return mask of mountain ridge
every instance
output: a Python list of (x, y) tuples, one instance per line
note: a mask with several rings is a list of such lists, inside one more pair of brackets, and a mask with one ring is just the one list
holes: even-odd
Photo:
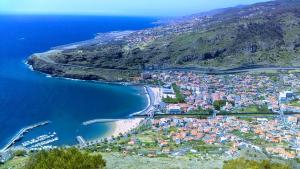
[(254, 65), (263, 67), (270, 66), (284, 67), (293, 66), (300, 66), (300, 2), (296, 0), (279, 0), (275, 1), (263, 2), (256, 4), (222, 9), (211, 16), (201, 15), (192, 15), (185, 20), (174, 21), (170, 23), (143, 30), (131, 32), (127, 34), (121, 32), (112, 34), (108, 33), (97, 36), (95, 43), (78, 45), (75, 48), (63, 49), (54, 54), (46, 55), (53, 63), (42, 60), (40, 56), (34, 55), (29, 58), (28, 63), (36, 70), (56, 76), (86, 79), (112, 81), (130, 81), (138, 76), (145, 70), (165, 69), (177, 67), (183, 68), (196, 67), (202, 68), (229, 69)]

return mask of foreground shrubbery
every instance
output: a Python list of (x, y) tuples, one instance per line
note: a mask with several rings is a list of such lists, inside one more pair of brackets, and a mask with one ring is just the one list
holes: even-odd
[(87, 153), (84, 153), (75, 148), (72, 148), (68, 149), (58, 149), (47, 151), (41, 151), (31, 157), (25, 166), (25, 169), (103, 169), (106, 165), (105, 161), (103, 160), (101, 155), (91, 155)]
[(272, 163), (268, 160), (259, 161), (249, 160), (242, 158), (238, 158), (240, 159), (231, 160), (224, 163), (223, 169), (292, 169), (288, 165), (276, 163)]

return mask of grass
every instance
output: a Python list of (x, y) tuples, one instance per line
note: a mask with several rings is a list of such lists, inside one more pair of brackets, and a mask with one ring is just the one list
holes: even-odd
[(28, 159), (28, 157), (15, 157), (15, 158), (9, 161), (4, 164), (1, 165), (0, 163), (0, 169), (22, 169), (27, 161)]
[(163, 100), (163, 102), (171, 104), (184, 103), (185, 103), (185, 97), (181, 94), (180, 89), (176, 84), (172, 84), (172, 89), (173, 87), (176, 97), (177, 98), (171, 98), (169, 97), (161, 99)]
[(238, 130), (235, 130), (231, 132), (233, 134), (239, 137), (251, 142), (256, 145), (263, 146), (268, 146), (272, 144), (270, 143), (265, 140), (258, 137), (257, 136), (254, 132), (249, 131), (246, 133), (244, 133)]
[(224, 157), (226, 159), (215, 160), (197, 159), (194, 155), (190, 154), (188, 156), (180, 157), (157, 157), (155, 158), (143, 157), (135, 155), (126, 155), (126, 156), (119, 153), (109, 153), (107, 154), (102, 154), (107, 163), (107, 169), (121, 169), (125, 168), (136, 169), (142, 168), (153, 169), (175, 169), (179, 168), (184, 169), (195, 168), (199, 169), (216, 168), (222, 168), (223, 164), (223, 161), (227, 159)]
[(237, 136), (248, 140), (251, 139), (256, 138), (256, 135), (252, 132), (250, 132), (244, 133), (238, 130), (234, 130), (233, 132), (232, 130), (232, 134), (236, 135)]
[(290, 104), (289, 105), (297, 107), (300, 107), (300, 101), (298, 100), (297, 100), (290, 102)]
[(265, 106), (252, 105), (245, 108), (243, 108), (239, 111), (242, 113), (271, 113), (270, 110), (269, 111), (267, 106)]
[(141, 136), (137, 138), (143, 143), (155, 143), (155, 140), (150, 136)]

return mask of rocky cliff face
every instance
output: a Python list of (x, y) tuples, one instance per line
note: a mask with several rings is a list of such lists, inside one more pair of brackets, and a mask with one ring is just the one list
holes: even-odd
[[(39, 57), (33, 56), (28, 60), (35, 70), (59, 76), (75, 76), (82, 79), (127, 80), (136, 76), (145, 69), (153, 69), (179, 67), (202, 67), (227, 68), (232, 68), (249, 65), (296, 66), (300, 66), (300, 1), (296, 0), (280, 0), (239, 7), (224, 9), (207, 16), (199, 14), (184, 18), (177, 22), (176, 20), (169, 24), (145, 30), (130, 33), (121, 37), (117, 36), (105, 42), (82, 45), (76, 48), (63, 50), (49, 56), (47, 60), (43, 60)], [(112, 72), (116, 72), (108, 76), (102, 72)], [(54, 61), (49, 63), (48, 59)]]

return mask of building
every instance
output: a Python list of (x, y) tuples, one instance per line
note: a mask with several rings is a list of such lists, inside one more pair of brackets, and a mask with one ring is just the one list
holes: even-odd
[(141, 77), (143, 80), (147, 80), (152, 78), (151, 74), (149, 73), (141, 73)]
[(161, 94), (162, 98), (167, 98), (168, 97), (172, 98), (176, 98), (176, 96), (174, 90), (171, 85), (166, 85), (162, 87), (161, 90)]
[(178, 114), (182, 113), (182, 111), (180, 107), (181, 106), (175, 105), (168, 105), (167, 110), (168, 113), (171, 114)]
[(285, 92), (280, 92), (279, 97), (278, 99), (279, 103), (286, 103), (293, 100), (295, 97), (294, 98), (294, 93), (290, 91), (283, 91)]

